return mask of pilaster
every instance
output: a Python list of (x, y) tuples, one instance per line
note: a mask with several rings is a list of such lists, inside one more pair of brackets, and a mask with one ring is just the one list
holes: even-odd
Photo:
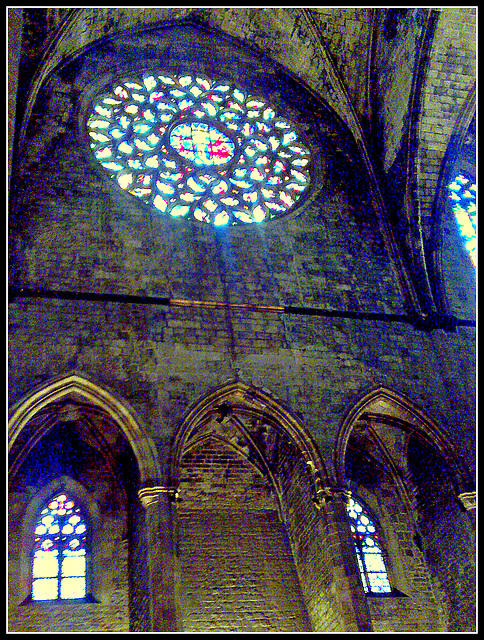
[(150, 614), (151, 618), (150, 631), (155, 632), (173, 632), (180, 631), (177, 613), (176, 596), (176, 564), (173, 528), (173, 501), (177, 491), (171, 487), (156, 486), (142, 489), (137, 493), (146, 511), (146, 520), (148, 547), (149, 584), (150, 592)]

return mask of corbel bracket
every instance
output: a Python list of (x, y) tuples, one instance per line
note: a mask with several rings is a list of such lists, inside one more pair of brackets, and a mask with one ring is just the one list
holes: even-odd
[(329, 502), (337, 500), (340, 500), (346, 504), (351, 495), (350, 491), (344, 487), (340, 486), (323, 486), (322, 484), (320, 471), (317, 469), (312, 460), (308, 460), (306, 464), (309, 466), (313, 479), (314, 492), (312, 498), (313, 503), (317, 510), (319, 510)]
[(470, 491), (472, 492), (467, 492), (459, 494), (458, 498), (461, 504), (466, 511), (474, 510), (477, 506), (477, 500), (476, 491)]

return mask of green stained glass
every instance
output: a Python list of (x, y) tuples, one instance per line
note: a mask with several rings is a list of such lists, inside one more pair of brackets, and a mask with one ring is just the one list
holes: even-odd
[(94, 100), (87, 124), (87, 130), (94, 157), (121, 189), (162, 213), (176, 217), (189, 218), (216, 225), (256, 223), (283, 215), (297, 206), (308, 192), (311, 184), (312, 157), (310, 151), (302, 142), (294, 125), (276, 114), (275, 110), (265, 99), (248, 95), (232, 83), (189, 74), (178, 75), (151, 72), (140, 78), (121, 80), (114, 85), (111, 92), (100, 95)]

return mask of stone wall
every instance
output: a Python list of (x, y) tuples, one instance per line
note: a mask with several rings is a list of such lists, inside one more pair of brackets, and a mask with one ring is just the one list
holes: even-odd
[[(29, 130), (29, 142), (18, 177), (13, 202), (11, 277), (16, 286), (79, 292), (78, 301), (17, 298), (10, 306), (10, 399), (12, 406), (39, 383), (74, 370), (82, 372), (129, 403), (157, 447), (163, 469), (168, 465), (169, 444), (186, 413), (203, 395), (235, 378), (267, 392), (281, 402), (314, 439), (329, 473), (334, 478), (335, 444), (343, 421), (357, 401), (372, 388), (386, 387), (409, 398), (452, 436), (456, 452), (473, 468), (473, 357), (475, 329), (431, 333), (390, 318), (408, 311), (378, 226), (361, 166), (341, 121), (300, 82), (260, 51), (196, 28), (175, 26), (138, 37), (126, 34), (95, 46), (44, 84)], [(90, 96), (109, 84), (113, 73), (134, 72), (151, 63), (175, 71), (192, 61), (200, 71), (229, 76), (272, 101), (279, 110), (303, 129), (317, 160), (313, 193), (301, 210), (266, 224), (215, 231), (210, 227), (162, 217), (117, 190), (91, 158), (83, 126)], [(304, 462), (286, 452), (277, 464), (287, 511), (278, 517), (274, 501), (267, 501), (267, 484), (242, 457), (212, 445), (186, 454), (213, 493), (202, 510), (193, 491), (199, 487), (191, 475), (192, 487), (178, 507), (182, 616), (187, 630), (335, 631), (348, 623), (334, 590), (352, 582), (340, 560), (343, 525), (337, 530), (315, 509)], [(149, 588), (144, 515), (132, 495), (126, 506), (128, 550), (123, 545), (118, 567), (123, 567), (128, 553), (130, 570), (122, 576), (123, 602), (107, 616), (104, 603), (79, 605), (71, 614), (54, 606), (25, 608), (14, 602), (14, 627), (19, 630), (64, 629), (68, 619), (76, 630), (149, 631)], [(407, 600), (368, 600), (374, 631), (442, 631), (440, 616), (420, 551), (410, 541), (411, 524), (398, 509), (381, 522), (389, 537), (407, 545), (408, 561), (399, 565), (414, 586)], [(192, 301), (185, 307), (82, 300), (83, 292), (145, 295)], [(381, 319), (320, 317), (316, 315), (262, 311), (257, 304), (382, 314)], [(221, 467), (239, 481), (237, 498), (251, 497), (243, 510), (235, 500), (221, 504), (228, 497)], [(351, 11), (359, 49), (367, 34), (356, 9)], [(400, 133), (387, 129), (389, 158), (397, 151)], [(350, 28), (342, 13), (331, 29)], [(254, 305), (250, 311), (231, 308), (228, 303)], [(315, 128), (312, 113), (318, 106), (321, 126)], [(18, 524), (12, 523), (10, 535), (14, 547)], [(210, 481), (203, 474), (207, 468), (217, 468)], [(219, 302), (217, 309), (204, 308), (203, 302)], [(342, 72), (350, 62), (342, 55), (339, 61)], [(361, 82), (354, 74), (355, 92)]]

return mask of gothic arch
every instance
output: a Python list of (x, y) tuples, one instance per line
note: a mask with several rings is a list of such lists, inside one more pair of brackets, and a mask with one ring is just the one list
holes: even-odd
[[(432, 275), (431, 284), (434, 289), (434, 294), (441, 311), (448, 314), (452, 311), (447, 295), (443, 266), (444, 219), (449, 195), (447, 188), (456, 168), (465, 169), (476, 178), (476, 169), (474, 156), (476, 152), (475, 145), (475, 138), (470, 131), (474, 119), (474, 128), (475, 130), (476, 107), (476, 82), (470, 88), (466, 98), (460, 109), (455, 122), (440, 169), (434, 198), (431, 207), (431, 233), (428, 250), (430, 267)], [(466, 154), (470, 155), (470, 159), (466, 161)]]
[(345, 417), (337, 438), (334, 459), (336, 474), (339, 483), (345, 484), (345, 458), (348, 444), (353, 428), (358, 420), (365, 415), (378, 415), (379, 419), (390, 421), (404, 431), (411, 433), (431, 447), (437, 450), (451, 471), (456, 496), (469, 491), (472, 484), (469, 473), (459, 458), (454, 444), (450, 436), (427, 414), (414, 403), (403, 395), (382, 386), (371, 391), (361, 398), (350, 410)]
[[(31, 391), (12, 408), (9, 419), (8, 432), (9, 452), (13, 448), (25, 428), (42, 410), (59, 401), (72, 400), (90, 404), (108, 415), (122, 431), (130, 445), (136, 458), (140, 476), (140, 486), (156, 486), (159, 482), (161, 475), (157, 452), (154, 444), (146, 429), (129, 405), (109, 391), (95, 383), (84, 375), (78, 372), (70, 372), (47, 382)], [(29, 439), (35, 443), (52, 426), (41, 421), (34, 429)]]
[[(263, 12), (256, 8), (233, 7), (224, 10), (207, 8), (179, 8), (156, 7), (145, 10), (140, 20), (139, 12), (120, 8), (111, 8), (107, 10), (79, 8), (69, 10), (61, 22), (59, 31), (48, 44), (45, 53), (28, 94), (22, 119), (19, 146), (23, 144), (29, 121), (32, 115), (39, 92), (51, 73), (70, 62), (93, 46), (105, 40), (114, 38), (122, 32), (135, 33), (158, 29), (177, 24), (201, 24), (240, 41), (247, 46), (251, 46), (269, 55), (296, 76), (303, 77), (311, 88), (318, 93), (326, 93), (333, 98), (333, 110), (340, 106), (338, 100), (334, 100), (333, 91), (325, 86), (319, 79), (321, 67), (328, 66), (329, 59), (321, 54), (321, 41), (314, 27), (303, 10), (282, 8), (276, 12)], [(264, 31), (263, 38), (258, 38), (257, 31)], [(285, 39), (285, 46), (280, 46), (280, 39)]]
[[(171, 486), (176, 496), (176, 528), (182, 566), (181, 579), (194, 593), (199, 588), (191, 573), (203, 571), (199, 566), (199, 558), (205, 553), (211, 558), (211, 543), (200, 536), (220, 538), (219, 529), (226, 531), (211, 579), (216, 593), (225, 582), (225, 566), (229, 574), (233, 553), (252, 560), (255, 576), (267, 565), (269, 555), (274, 562), (269, 579), (263, 578), (265, 598), (271, 601), (282, 583), (284, 593), (291, 594), (290, 603), (283, 598), (280, 611), (290, 610), (295, 630), (306, 631), (318, 628), (317, 606), (313, 601), (310, 575), (317, 573), (321, 584), (320, 598), (327, 602), (328, 626), (339, 629), (338, 607), (327, 588), (332, 576), (331, 560), (323, 553), (325, 534), (320, 528), (322, 520), (318, 512), (324, 504), (323, 493), (329, 484), (328, 475), (316, 445), (310, 435), (292, 414), (266, 391), (239, 381), (232, 381), (211, 391), (192, 404), (172, 440), (169, 475)], [(184, 628), (191, 628), (190, 611), (183, 609)], [(231, 530), (236, 530), (237, 543), (228, 548), (227, 541), (233, 540)], [(254, 536), (265, 544), (253, 544)], [(234, 616), (240, 615), (238, 603)], [(311, 552), (312, 561), (306, 561)]]
[(174, 435), (171, 448), (170, 471), (170, 482), (175, 488), (178, 483), (178, 472), (185, 445), (203, 424), (209, 414), (219, 412), (220, 416), (238, 409), (247, 413), (260, 416), (272, 424), (277, 424), (290, 438), (296, 445), (311, 473), (316, 491), (320, 488), (322, 482), (324, 486), (329, 486), (329, 477), (317, 447), (311, 436), (286, 409), (266, 392), (255, 387), (235, 380), (226, 384), (210, 392), (194, 403), (187, 412), (181, 425)]

